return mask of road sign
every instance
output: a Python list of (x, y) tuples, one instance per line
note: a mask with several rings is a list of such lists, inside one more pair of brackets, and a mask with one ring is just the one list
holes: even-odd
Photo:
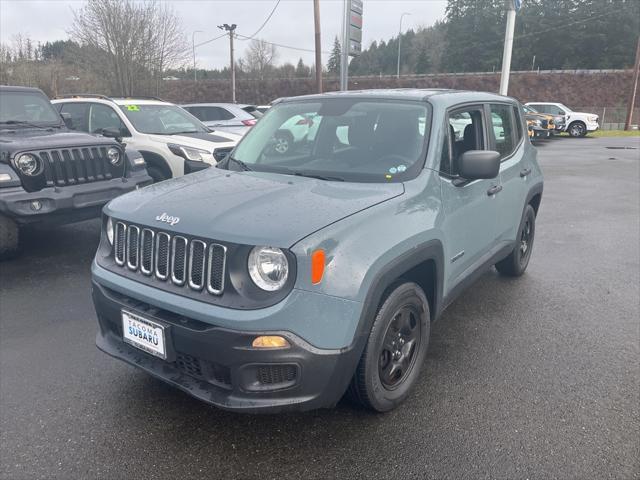
[(349, 22), (348, 29), (349, 45), (348, 54), (351, 56), (357, 56), (361, 54), (362, 48), (361, 43), (362, 45), (363, 5), (363, 0), (348, 0), (348, 8)]

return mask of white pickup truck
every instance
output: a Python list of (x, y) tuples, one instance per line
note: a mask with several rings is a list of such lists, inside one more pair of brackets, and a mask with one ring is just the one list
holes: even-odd
[(573, 111), (568, 107), (560, 103), (548, 102), (530, 102), (525, 104), (531, 107), (541, 113), (545, 113), (557, 116), (564, 116), (565, 121), (562, 131), (566, 132), (573, 137), (584, 137), (588, 132), (592, 132), (599, 129), (598, 116), (590, 113), (578, 112)]

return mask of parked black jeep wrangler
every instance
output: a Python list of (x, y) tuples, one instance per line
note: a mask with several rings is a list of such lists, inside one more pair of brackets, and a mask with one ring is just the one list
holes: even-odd
[[(35, 88), (0, 86), (0, 259), (10, 257), (18, 251), (19, 226), (39, 222), (69, 223), (99, 216), (103, 205), (115, 197), (150, 183), (144, 160), (140, 154), (133, 150), (125, 150), (122, 144), (112, 138), (71, 131), (41, 90)], [(102, 132), (106, 135), (118, 135), (113, 132)]]

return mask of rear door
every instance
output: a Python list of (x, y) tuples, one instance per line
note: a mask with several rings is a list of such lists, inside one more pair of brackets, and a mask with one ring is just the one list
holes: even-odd
[(445, 139), (442, 151), (440, 170), (442, 194), (445, 212), (444, 230), (445, 244), (445, 261), (449, 271), (446, 288), (448, 292), (477, 268), (488, 258), (499, 235), (497, 217), (499, 213), (498, 201), (492, 192), (498, 193), (500, 188), (500, 178), (485, 180), (466, 181), (458, 175), (458, 167), (460, 156), (467, 150), (489, 150), (490, 144), (489, 128), (484, 105), (479, 104), (454, 109), (448, 112), (445, 127)]
[(513, 241), (520, 221), (526, 193), (526, 180), (531, 170), (527, 166), (526, 151), (524, 137), (525, 128), (519, 106), (511, 103), (490, 103), (488, 107), (488, 114), (491, 122), (490, 137), (491, 150), (499, 151), (501, 159), (500, 178), (502, 190), (496, 197), (499, 205), (499, 213), (496, 218), (500, 242), (505, 244)]

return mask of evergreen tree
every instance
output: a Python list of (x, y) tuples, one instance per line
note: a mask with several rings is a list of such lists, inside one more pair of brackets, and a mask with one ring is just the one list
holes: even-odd
[(302, 58), (300, 58), (295, 69), (295, 77), (300, 78), (306, 78), (310, 76), (310, 71), (309, 67), (306, 66), (303, 61)]
[(327, 64), (327, 69), (330, 74), (336, 75), (340, 73), (341, 61), (341, 45), (337, 35), (334, 40), (334, 43), (330, 57)]
[(420, 74), (424, 74), (429, 72), (431, 68), (431, 63), (429, 55), (426, 48), (421, 48), (418, 53), (416, 60), (415, 69), (415, 73)]

